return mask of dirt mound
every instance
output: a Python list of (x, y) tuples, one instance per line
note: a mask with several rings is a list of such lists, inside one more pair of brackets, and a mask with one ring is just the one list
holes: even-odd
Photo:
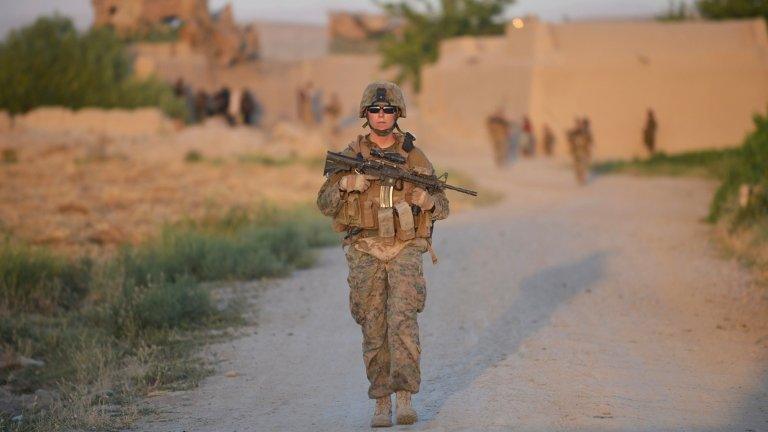
[(87, 108), (75, 111), (67, 108), (57, 107), (43, 107), (15, 117), (14, 128), (55, 133), (67, 132), (130, 136), (147, 135), (170, 132), (174, 130), (174, 123), (170, 120), (157, 108), (143, 108), (132, 110)]

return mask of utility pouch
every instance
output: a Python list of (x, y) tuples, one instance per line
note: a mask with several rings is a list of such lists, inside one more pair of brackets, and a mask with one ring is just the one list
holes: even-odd
[(406, 241), (415, 238), (414, 219), (410, 204), (404, 201), (401, 201), (394, 205), (398, 215), (398, 225), (397, 236), (399, 240)]
[(361, 226), (361, 218), (360, 193), (350, 193), (347, 198), (346, 207), (346, 218), (348, 222), (347, 225), (356, 226)]
[(395, 233), (394, 220), (394, 214), (392, 208), (383, 208), (379, 207), (378, 212), (379, 236), (386, 239), (394, 240)]
[(431, 219), (431, 211), (421, 211), (415, 218), (416, 232), (416, 236), (422, 238), (426, 238), (430, 237), (432, 220)]
[(361, 222), (361, 227), (367, 229), (372, 229), (376, 228), (377, 224), (376, 216), (376, 212), (379, 206), (377, 202), (373, 200), (368, 199), (363, 202)]

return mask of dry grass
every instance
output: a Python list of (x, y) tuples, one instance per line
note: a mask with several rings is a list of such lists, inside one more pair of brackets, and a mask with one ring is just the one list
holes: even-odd
[[(315, 143), (302, 150), (289, 142), (270, 142), (259, 132), (228, 129), (214, 125), (167, 136), (154, 136), (143, 138), (108, 138), (77, 134), (52, 136), (31, 132), (0, 135), (0, 148), (13, 146), (19, 160), (12, 164), (0, 164), (0, 202), (14, 204), (0, 206), (0, 218), (5, 232), (34, 244), (75, 252), (102, 252), (123, 243), (136, 244), (157, 234), (161, 224), (185, 218), (197, 218), (234, 207), (249, 207), (267, 201), (289, 206), (311, 201), (323, 180), (320, 169), (310, 163), (243, 163), (244, 154), (247, 161), (315, 160), (323, 148)], [(196, 160), (218, 163), (189, 163)], [(297, 155), (290, 160), (284, 153)]]
[(749, 267), (755, 272), (758, 282), (768, 287), (768, 218), (764, 218), (748, 225), (742, 225), (734, 228), (730, 221), (720, 221), (716, 226), (714, 231), (716, 240), (724, 247), (727, 252)]

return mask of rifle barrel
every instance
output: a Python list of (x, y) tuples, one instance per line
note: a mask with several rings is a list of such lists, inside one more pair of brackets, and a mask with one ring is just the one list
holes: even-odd
[[(445, 182), (441, 181), (436, 178), (427, 178), (422, 176), (409, 173), (406, 171), (399, 168), (397, 169), (403, 171), (402, 178), (406, 181), (411, 181), (412, 183), (421, 184), (430, 187), (435, 187), (441, 189), (447, 189), (474, 196), (478, 196), (477, 192), (472, 190), (450, 185)], [(328, 151), (327, 154), (327, 159), (352, 166), (359, 166), (365, 162), (359, 159), (347, 156), (339, 153)]]

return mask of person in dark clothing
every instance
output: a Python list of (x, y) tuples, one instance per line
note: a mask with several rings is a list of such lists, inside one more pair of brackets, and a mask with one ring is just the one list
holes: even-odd
[(656, 148), (656, 140), (657, 126), (658, 128), (656, 117), (654, 112), (652, 109), (648, 109), (647, 113), (647, 117), (645, 125), (643, 132), (643, 138), (644, 144), (646, 148), (651, 156), (655, 154)]

